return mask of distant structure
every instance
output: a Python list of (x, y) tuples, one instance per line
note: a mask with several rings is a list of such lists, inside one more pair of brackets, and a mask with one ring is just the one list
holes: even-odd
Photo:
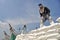
[(4, 31), (3, 30), (4, 34), (4, 39), (2, 40), (9, 40), (10, 38), (10, 36)]

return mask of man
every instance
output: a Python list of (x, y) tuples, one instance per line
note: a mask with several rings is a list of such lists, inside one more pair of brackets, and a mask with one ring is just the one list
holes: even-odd
[(15, 31), (16, 30), (12, 28), (11, 24), (9, 24), (10, 30), (12, 32), (13, 32)]
[(15, 40), (17, 34), (15, 33), (15, 29), (12, 28), (11, 24), (9, 24), (11, 36), (10, 35), (10, 40)]
[(4, 30), (3, 33), (4, 31), (4, 36), (5, 36), (3, 40), (9, 40), (10, 38), (10, 37)]
[(46, 6), (45, 8), (42, 4), (39, 4), (39, 11), (41, 19), (40, 22), (40, 27), (42, 27), (44, 22), (47, 20), (49, 20), (50, 24), (54, 23), (50, 15), (50, 8), (49, 10)]

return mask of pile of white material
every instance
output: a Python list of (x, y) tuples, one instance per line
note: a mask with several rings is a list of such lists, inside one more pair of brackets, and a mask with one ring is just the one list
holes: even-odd
[(27, 34), (22, 34), (17, 36), (16, 39), (17, 40), (56, 40), (60, 39), (60, 23), (56, 23), (49, 26), (45, 27), (44, 27), (34, 30), (33, 30)]
[(57, 19), (56, 21), (60, 22), (60, 17), (58, 18)]
[(41, 28), (34, 30), (33, 30), (27, 34), (23, 34), (17, 35), (16, 39), (14, 40), (60, 40), (60, 23), (54, 23), (54, 24), (47, 26), (45, 26)]

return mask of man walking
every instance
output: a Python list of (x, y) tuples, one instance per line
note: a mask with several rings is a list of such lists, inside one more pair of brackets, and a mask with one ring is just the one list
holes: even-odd
[(46, 6), (45, 8), (42, 4), (37, 5), (39, 6), (39, 11), (41, 19), (40, 22), (40, 27), (43, 27), (43, 23), (47, 20), (49, 20), (50, 24), (53, 24), (54, 22), (51, 17), (50, 14), (50, 8), (49, 10)]

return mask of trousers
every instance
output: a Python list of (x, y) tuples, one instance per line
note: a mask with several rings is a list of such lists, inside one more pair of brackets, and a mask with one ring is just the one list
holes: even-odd
[(52, 19), (52, 17), (48, 15), (47, 15), (43, 17), (42, 15), (40, 22), (40, 27), (43, 27), (45, 21), (47, 20), (51, 23), (49, 24), (53, 24), (54, 22)]

